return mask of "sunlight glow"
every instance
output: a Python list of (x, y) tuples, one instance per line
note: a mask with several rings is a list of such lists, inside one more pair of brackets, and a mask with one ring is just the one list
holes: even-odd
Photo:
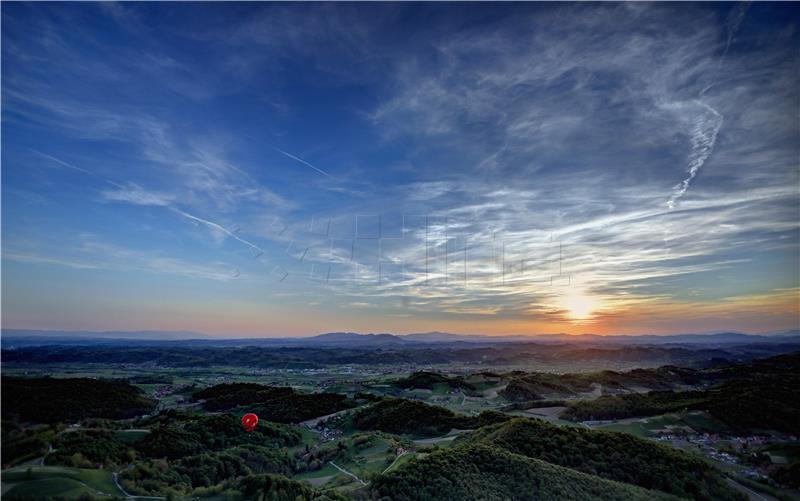
[(578, 290), (570, 290), (562, 299), (561, 306), (568, 311), (568, 317), (572, 320), (580, 321), (590, 319), (593, 313), (597, 308), (597, 301), (593, 298)]

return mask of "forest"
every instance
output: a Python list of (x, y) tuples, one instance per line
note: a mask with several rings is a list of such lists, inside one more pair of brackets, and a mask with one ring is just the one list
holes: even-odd
[(485, 445), (476, 444), (436, 452), (408, 464), (405, 468), (380, 477), (375, 482), (373, 488), (377, 498), (382, 500), (413, 501), (471, 499), (491, 501), (549, 499), (577, 500), (594, 499), (640, 501), (658, 501), (677, 500), (678, 498), (662, 493), (611, 481)]

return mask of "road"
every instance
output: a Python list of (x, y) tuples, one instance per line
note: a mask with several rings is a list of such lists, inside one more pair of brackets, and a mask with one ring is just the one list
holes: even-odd
[(359, 482), (363, 485), (367, 485), (367, 483), (362, 480), (354, 474), (342, 468), (337, 465), (332, 461), (329, 463), (335, 468), (343, 473), (344, 473), (350, 476)]
[(406, 452), (408, 451), (403, 451), (402, 453), (398, 455), (395, 459), (381, 474), (385, 474), (389, 469), (393, 467), (396, 462), (403, 456), (408, 453)]

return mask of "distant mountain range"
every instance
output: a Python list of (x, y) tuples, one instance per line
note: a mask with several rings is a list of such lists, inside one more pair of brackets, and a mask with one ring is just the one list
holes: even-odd
[(515, 343), (609, 345), (681, 345), (689, 344), (715, 346), (739, 344), (755, 344), (800, 343), (800, 329), (766, 334), (749, 334), (734, 332), (727, 332), (707, 334), (637, 335), (556, 334), (497, 336), (460, 334), (441, 332), (416, 333), (401, 335), (386, 333), (363, 334), (350, 332), (332, 332), (310, 337), (270, 338), (224, 338), (188, 331), (65, 331), (2, 329), (2, 348), (49, 345), (126, 344), (148, 345), (157, 344), (211, 346), (252, 346), (313, 347), (331, 346), (377, 348), (410, 348), (415, 346), (446, 345), (451, 347)]

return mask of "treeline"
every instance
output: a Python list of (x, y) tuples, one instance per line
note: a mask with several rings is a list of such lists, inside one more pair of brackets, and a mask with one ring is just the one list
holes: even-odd
[(330, 414), (353, 407), (357, 404), (345, 395), (333, 393), (317, 393), (311, 394), (299, 392), (290, 387), (275, 387), (250, 383), (232, 383), (216, 385), (197, 392), (192, 396), (196, 400), (203, 400), (203, 406), (209, 410), (227, 410), (239, 407), (247, 407), (248, 412), (255, 412), (260, 418), (275, 422), (286, 423), (294, 423)]
[(702, 458), (667, 446), (642, 439), (627, 434), (553, 425), (542, 420), (526, 418), (516, 418), (507, 422), (482, 428), (455, 440), (458, 445), (486, 445), (513, 453), (609, 479), (669, 493), (680, 497), (701, 500), (737, 500), (741, 497), (727, 485), (719, 473)]
[(2, 377), (2, 415), (4, 419), (16, 419), (21, 421), (42, 423), (75, 422), (83, 419), (97, 417), (116, 419), (129, 418), (148, 413), (155, 408), (157, 402), (146, 397), (141, 390), (125, 382), (85, 378), (32, 378)]
[(453, 428), (462, 429), (471, 429), (511, 419), (509, 415), (494, 411), (485, 411), (476, 416), (467, 416), (455, 413), (443, 407), (429, 405), (421, 402), (403, 399), (387, 398), (356, 412), (354, 419), (354, 423), (357, 428), (363, 430), (378, 430), (390, 433), (420, 436), (433, 436), (445, 434)]
[(661, 493), (604, 479), (533, 459), (498, 448), (479, 444), (474, 444), (434, 452), (427, 456), (407, 463), (400, 468), (377, 478), (372, 485), (373, 496), (382, 500), (403, 501), (420, 501), (454, 499), (462, 500), (477, 499), (490, 501), (551, 499), (574, 500), (594, 499), (640, 501), (678, 500), (677, 498)]

